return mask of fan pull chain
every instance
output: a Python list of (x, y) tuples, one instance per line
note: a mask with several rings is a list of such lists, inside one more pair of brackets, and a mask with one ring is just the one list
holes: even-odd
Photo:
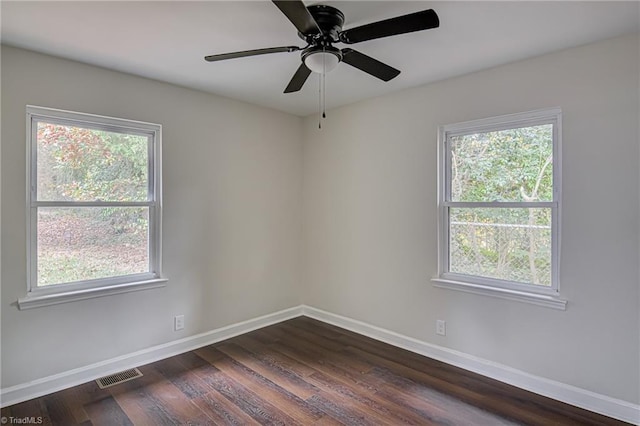
[(322, 118), (326, 118), (326, 71), (325, 73), (323, 69), (322, 80)]
[(322, 106), (322, 95), (321, 97), (322, 89), (322, 80), (320, 74), (318, 77), (318, 129), (322, 128), (321, 124), (322, 118), (321, 114)]
[[(326, 118), (326, 55), (327, 54), (323, 55), (323, 63), (322, 84), (322, 118)], [(323, 52), (325, 52), (325, 48), (323, 44)]]
[[(323, 71), (321, 75), (319, 75), (319, 117), (318, 128), (322, 130), (322, 119), (326, 118), (326, 65), (325, 60), (326, 56), (323, 54)], [(323, 52), (325, 52), (325, 48), (323, 45)]]

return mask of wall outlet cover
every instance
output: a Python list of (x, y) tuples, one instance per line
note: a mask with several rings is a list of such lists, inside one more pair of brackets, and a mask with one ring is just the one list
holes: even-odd
[(176, 331), (184, 329), (184, 315), (179, 315), (174, 317), (174, 331)]

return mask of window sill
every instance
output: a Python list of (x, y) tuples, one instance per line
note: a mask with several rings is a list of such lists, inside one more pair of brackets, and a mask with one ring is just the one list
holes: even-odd
[(20, 310), (35, 308), (87, 299), (150, 289), (164, 287), (168, 279), (160, 278), (115, 285), (62, 292), (45, 294), (29, 293), (26, 297), (18, 299), (17, 303)]
[(544, 295), (526, 292), (480, 285), (440, 278), (432, 278), (433, 286), (435, 287), (460, 291), (487, 296), (533, 304), (550, 308), (561, 310), (566, 310), (567, 301), (554, 296)]

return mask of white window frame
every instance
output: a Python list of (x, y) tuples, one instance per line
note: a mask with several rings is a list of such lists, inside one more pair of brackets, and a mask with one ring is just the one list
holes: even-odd
[[(28, 105), (26, 109), (27, 169), (26, 185), (27, 213), (27, 295), (17, 301), (20, 309), (25, 309), (79, 300), (164, 286), (167, 280), (162, 276), (162, 237), (161, 142), (162, 125), (157, 124)], [(42, 207), (149, 207), (149, 272), (42, 286), (37, 286), (37, 221), (38, 209)], [(148, 177), (148, 200), (143, 202), (63, 201), (37, 201), (37, 122), (42, 122), (146, 136), (150, 138), (148, 157), (149, 170)]]
[[(562, 121), (562, 112), (560, 108), (544, 109), (439, 126), (438, 131), (438, 276), (432, 279), (433, 286), (530, 303), (565, 310), (567, 301), (560, 298), (559, 274), (560, 254), (561, 155)], [(451, 201), (451, 170), (450, 137), (541, 125), (553, 124), (553, 200), (541, 202), (459, 202)], [(449, 270), (449, 253), (450, 231), (449, 215), (450, 209), (455, 207), (502, 208), (518, 207), (529, 208), (543, 207), (551, 209), (551, 287), (503, 280), (486, 277), (456, 273)]]

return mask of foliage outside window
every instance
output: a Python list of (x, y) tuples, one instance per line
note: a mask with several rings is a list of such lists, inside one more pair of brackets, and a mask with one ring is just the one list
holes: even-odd
[(160, 279), (160, 130), (160, 125), (29, 106), (27, 110), (29, 148), (28, 205), (30, 222), (29, 231), (29, 294), (47, 294), (143, 282)]
[(562, 115), (558, 108), (442, 126), (440, 130), (439, 246), (440, 264), (439, 280), (478, 286), (550, 295), (558, 295), (558, 249), (560, 120)]

